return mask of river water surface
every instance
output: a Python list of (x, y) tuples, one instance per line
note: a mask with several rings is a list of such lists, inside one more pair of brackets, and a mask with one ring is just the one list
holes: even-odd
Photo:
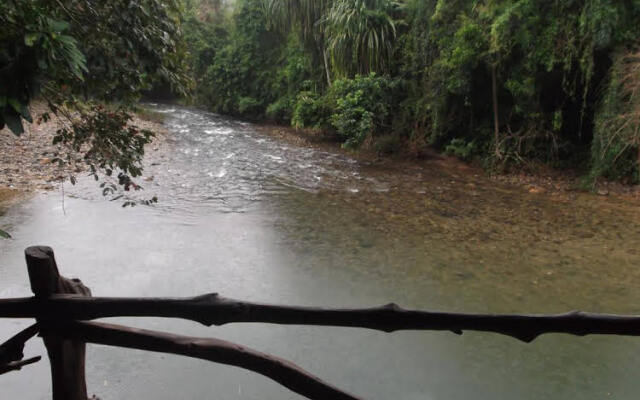
[[(95, 184), (86, 180), (67, 190), (63, 205), (60, 192), (43, 193), (7, 210), (0, 223), (15, 239), (0, 241), (0, 297), (30, 296), (23, 251), (28, 245), (43, 244), (53, 246), (62, 274), (81, 278), (96, 296), (188, 296), (212, 292), (244, 300), (305, 305), (357, 307), (381, 305), (392, 301), (406, 307), (448, 311), (548, 313), (578, 309), (597, 312), (640, 313), (640, 214), (635, 207), (622, 201), (572, 193), (557, 195), (536, 194), (492, 182), (463, 168), (442, 168), (439, 164), (376, 166), (327, 150), (299, 146), (264, 135), (251, 125), (193, 109), (156, 105), (156, 110), (165, 114), (170, 136), (145, 171), (154, 179), (145, 182), (145, 197), (159, 194), (158, 206), (127, 208), (102, 199)], [(387, 334), (358, 329), (244, 324), (208, 328), (184, 321), (116, 318), (118, 323), (191, 335), (226, 339), (292, 360), (327, 381), (370, 400), (601, 399), (636, 399), (640, 391), (640, 339), (600, 336), (545, 335), (528, 345), (500, 335), (468, 332), (461, 336), (440, 332), (401, 332)], [(299, 399), (296, 395), (261, 376), (234, 368), (176, 356), (89, 345), (87, 357), (88, 390), (104, 399)], [(43, 362), (0, 377), (0, 399), (45, 399), (50, 397), (48, 362)], [(1, 320), (0, 340), (26, 327), (29, 321)], [(46, 354), (39, 339), (28, 344), (26, 355)]]

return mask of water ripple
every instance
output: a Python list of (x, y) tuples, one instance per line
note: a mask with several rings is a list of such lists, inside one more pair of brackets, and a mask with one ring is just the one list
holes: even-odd
[(353, 188), (353, 179), (360, 179), (359, 167), (355, 160), (343, 156), (307, 148), (285, 145), (258, 132), (251, 123), (235, 121), (213, 113), (176, 106), (148, 105), (155, 111), (165, 115), (165, 124), (171, 135), (168, 141), (171, 147), (161, 162), (146, 167), (146, 174), (154, 177), (154, 184), (145, 186), (146, 191), (157, 190), (162, 199), (163, 207), (182, 209), (195, 203), (212, 207), (221, 212), (245, 212), (267, 197), (295, 191), (316, 192), (323, 190), (345, 190), (357, 192), (359, 188)]

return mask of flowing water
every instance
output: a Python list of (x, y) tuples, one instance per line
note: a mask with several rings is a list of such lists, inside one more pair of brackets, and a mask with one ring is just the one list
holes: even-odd
[[(492, 182), (465, 169), (437, 164), (375, 166), (333, 151), (294, 145), (262, 134), (251, 125), (193, 109), (157, 105), (156, 110), (165, 114), (170, 137), (154, 154), (146, 171), (145, 196), (160, 195), (158, 206), (127, 208), (102, 199), (94, 183), (85, 180), (62, 196), (58, 191), (38, 195), (10, 209), (0, 219), (0, 226), (12, 232), (15, 239), (0, 241), (0, 297), (29, 296), (30, 292), (23, 256), (24, 247), (40, 243), (53, 246), (63, 275), (81, 278), (97, 296), (190, 296), (214, 291), (226, 296), (255, 301), (324, 306), (374, 306), (392, 301), (407, 307), (448, 311), (548, 313), (579, 309), (598, 312), (640, 313), (640, 214), (632, 204), (569, 192), (561, 195), (532, 194)], [(499, 335), (468, 332), (461, 336), (440, 332), (401, 332), (387, 334), (358, 329), (241, 324), (207, 328), (186, 321), (115, 318), (118, 323), (185, 334), (223, 338), (287, 358), (336, 385), (368, 399), (569, 399), (635, 399), (640, 391), (640, 339), (605, 336), (544, 335), (529, 345)], [(90, 393), (107, 399), (298, 399), (296, 395), (261, 376), (234, 368), (176, 356), (88, 345), (87, 376)], [(0, 399), (46, 399), (51, 395), (47, 361), (0, 377)], [(22, 329), (29, 321), (1, 320), (0, 340)], [(39, 339), (28, 344), (26, 355), (46, 354)]]

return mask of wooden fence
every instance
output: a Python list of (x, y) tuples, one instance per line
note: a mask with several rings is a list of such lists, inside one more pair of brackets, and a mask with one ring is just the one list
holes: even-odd
[(605, 334), (640, 336), (640, 316), (631, 316), (577, 312), (553, 315), (515, 315), (467, 314), (406, 310), (394, 304), (364, 309), (333, 309), (260, 304), (224, 298), (215, 293), (189, 298), (118, 298), (92, 297), (89, 289), (80, 280), (63, 278), (59, 273), (52, 248), (36, 245), (25, 250), (27, 266), (33, 297), (25, 298), (0, 299), (0, 318), (33, 318), (37, 322), (0, 345), (0, 374), (20, 369), (24, 366), (39, 361), (40, 357), (24, 359), (23, 351), (25, 342), (39, 333), (46, 347), (51, 367), (53, 400), (84, 400), (88, 399), (85, 378), (85, 343), (91, 343), (182, 355), (238, 367), (256, 372), (309, 399), (322, 400), (351, 400), (359, 398), (325, 382), (286, 360), (233, 343), (213, 338), (195, 338), (108, 324), (87, 321), (101, 318), (121, 316), (181, 318), (198, 322), (207, 326), (241, 322), (352, 327), (365, 328), (389, 332), (400, 330), (444, 330), (459, 334), (466, 330), (490, 332), (507, 335), (528, 343), (543, 333), (563, 333), (576, 335)]

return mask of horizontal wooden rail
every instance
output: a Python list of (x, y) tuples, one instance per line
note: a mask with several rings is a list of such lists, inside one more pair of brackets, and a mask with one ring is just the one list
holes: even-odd
[(321, 400), (356, 400), (361, 399), (331, 385), (312, 375), (293, 363), (277, 357), (256, 351), (246, 347), (222, 340), (211, 338), (196, 338), (115, 325), (91, 322), (70, 322), (61, 324), (51, 325), (43, 329), (43, 335), (105, 345), (182, 355), (238, 367), (258, 373), (271, 379), (297, 393), (310, 399)]
[(372, 329), (387, 332), (402, 330), (425, 330), (450, 331), (460, 335), (464, 330), (500, 333), (528, 343), (544, 333), (562, 333), (575, 335), (602, 334), (640, 336), (640, 316), (632, 315), (596, 314), (576, 311), (563, 314), (544, 315), (447, 313), (404, 309), (395, 304), (361, 309), (335, 309), (254, 303), (221, 297), (215, 293), (186, 298), (126, 298), (92, 297), (89, 289), (76, 279), (68, 279), (60, 276), (52, 248), (36, 245), (25, 250), (31, 287), (36, 297), (7, 299), (0, 299), (0, 318), (35, 318), (38, 323), (21, 332), (0, 346), (0, 374), (18, 369), (41, 358), (22, 360), (24, 343), (40, 331), (48, 351), (52, 372), (53, 400), (86, 400), (84, 343), (92, 343), (176, 354), (239, 367), (259, 373), (312, 400), (354, 400), (358, 398), (331, 385), (310, 374), (291, 362), (226, 341), (182, 336), (108, 324), (80, 321), (111, 317), (162, 317), (192, 320), (208, 326), (242, 322), (348, 327)]
[(0, 299), (0, 318), (25, 318), (81, 320), (90, 320), (107, 317), (162, 317), (192, 320), (208, 326), (244, 322), (365, 328), (389, 332), (401, 330), (424, 330), (449, 331), (459, 334), (466, 330), (499, 333), (529, 343), (543, 333), (562, 333), (575, 335), (602, 334), (640, 336), (640, 316), (632, 315), (599, 314), (576, 311), (562, 314), (545, 315), (495, 314), (471, 314), (406, 310), (394, 304), (371, 308), (357, 309), (335, 309), (276, 305), (246, 302), (222, 297), (216, 294), (187, 298), (131, 298), (81, 297), (74, 295), (53, 295), (44, 301), (37, 298)]

